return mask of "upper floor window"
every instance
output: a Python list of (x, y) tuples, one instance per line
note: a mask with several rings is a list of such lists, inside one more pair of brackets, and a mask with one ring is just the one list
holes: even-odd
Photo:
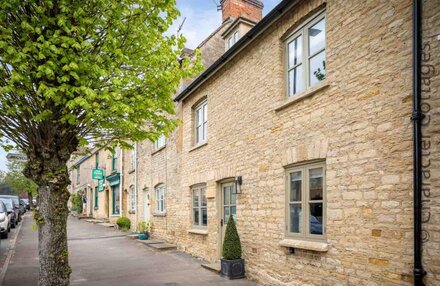
[(293, 35), (289, 37), (286, 43), (287, 60), (288, 96), (293, 96), (315, 85), (326, 78), (326, 24), (325, 13), (321, 13), (321, 14), (309, 22), (300, 29), (296, 31)]
[(112, 171), (113, 171), (117, 170), (117, 166), (118, 160), (117, 153), (115, 150), (113, 154), (112, 152)]
[(193, 197), (192, 204), (193, 202), (193, 225), (196, 227), (201, 227), (206, 228), (207, 226), (207, 208), (206, 191), (206, 187), (204, 186), (200, 187), (200, 186), (192, 189)]
[(228, 36), (228, 48), (231, 48), (234, 44), (238, 42), (239, 38), (239, 31), (235, 31), (229, 38)]
[(77, 179), (76, 177), (77, 184), (80, 184), (80, 165), (78, 165), (76, 169), (76, 173)]
[(159, 150), (160, 149), (166, 145), (166, 140), (165, 135), (161, 134), (159, 138), (154, 142), (154, 148), (155, 150)]
[(155, 212), (158, 213), (165, 213), (166, 209), (165, 200), (165, 185), (163, 184), (161, 184), (155, 187), (155, 193), (156, 205)]
[(197, 145), (206, 142), (207, 138), (207, 131), (208, 115), (207, 104), (207, 100), (205, 100), (195, 108), (195, 144)]
[(135, 170), (136, 166), (136, 154), (134, 149), (133, 149), (131, 150), (130, 151), (130, 170)]
[(323, 239), (325, 234), (325, 167), (324, 163), (313, 163), (292, 168), (287, 170), (287, 193), (286, 208), (287, 212), (286, 223), (286, 232), (288, 236), (317, 239)]

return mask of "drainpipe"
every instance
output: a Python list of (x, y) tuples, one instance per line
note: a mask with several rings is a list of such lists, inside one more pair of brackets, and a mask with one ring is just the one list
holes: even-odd
[(138, 212), (138, 207), (137, 200), (138, 196), (137, 189), (137, 174), (138, 170), (137, 161), (137, 146), (138, 148), (137, 142), (135, 142), (134, 151), (134, 163), (135, 167), (134, 178), (134, 185), (135, 203), (135, 213), (134, 218), (135, 224), (135, 231), (137, 231)]
[(123, 193), (124, 183), (123, 185), (124, 179), (123, 160), (124, 160), (122, 147), (120, 147), (120, 159), (121, 157), (119, 164), (120, 162), (120, 186), (119, 190), (120, 194), (120, 199), (119, 203), (120, 205), (120, 211), (119, 216), (122, 217), (123, 215)]
[(421, 237), (422, 231), (422, 158), (421, 141), (422, 137), (421, 130), (421, 124), (423, 117), (421, 109), (421, 35), (422, 37), (421, 28), (421, 0), (413, 0), (413, 112), (411, 118), (413, 122), (413, 184), (414, 206), (414, 269), (413, 267), (414, 283), (415, 286), (424, 286), (423, 278), (426, 274), (423, 268), (422, 261), (422, 241)]

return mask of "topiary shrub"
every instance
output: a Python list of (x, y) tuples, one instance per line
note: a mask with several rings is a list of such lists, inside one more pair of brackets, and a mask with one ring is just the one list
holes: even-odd
[(226, 228), (222, 254), (223, 258), (229, 260), (233, 260), (240, 259), (242, 254), (240, 238), (239, 237), (232, 215), (230, 215), (227, 224)]
[(130, 229), (131, 223), (129, 218), (125, 217), (121, 217), (117, 219), (116, 223), (121, 230), (125, 230), (125, 231)]

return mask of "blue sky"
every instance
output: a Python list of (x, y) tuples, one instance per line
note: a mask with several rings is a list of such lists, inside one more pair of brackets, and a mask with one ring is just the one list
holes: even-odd
[[(221, 24), (221, 11), (217, 11), (216, 4), (220, 2), (220, 0), (177, 0), (177, 6), (181, 12), (181, 16), (170, 29), (174, 29), (176, 33), (179, 26), (186, 16), (186, 19), (181, 32), (187, 39), (187, 48), (195, 48), (210, 34)], [(264, 6), (263, 15), (265, 15), (273, 9), (282, 0), (263, 0)], [(0, 170), (6, 170), (6, 152), (0, 148)]]
[[(176, 22), (171, 29), (177, 31), (178, 27), (185, 17), (187, 17), (182, 29), (182, 33), (187, 39), (187, 48), (195, 48), (212, 32), (221, 24), (221, 11), (217, 11), (215, 2), (219, 4), (220, 0), (177, 0), (177, 5), (181, 13), (181, 17)], [(264, 6), (263, 15), (265, 15), (273, 9), (282, 0), (263, 0)]]

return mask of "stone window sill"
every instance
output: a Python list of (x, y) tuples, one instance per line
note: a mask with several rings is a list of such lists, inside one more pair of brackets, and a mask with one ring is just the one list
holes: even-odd
[(191, 229), (187, 231), (189, 232), (187, 233), (202, 235), (208, 235), (208, 230), (200, 229)]
[(166, 145), (163, 146), (158, 149), (154, 150), (151, 154), (152, 155), (154, 155), (158, 153), (166, 148)]
[(130, 174), (131, 174), (135, 172), (135, 169), (133, 169), (128, 172)]
[(205, 142), (203, 143), (201, 143), (193, 147), (188, 151), (191, 152), (200, 148), (207, 145), (209, 143)]
[(98, 210), (98, 207), (94, 207), (94, 210)]
[(323, 82), (297, 95), (291, 97), (282, 102), (282, 103), (275, 108), (276, 112), (280, 111), (288, 107), (293, 104), (313, 95), (320, 91), (321, 91), (329, 87), (330, 85), (327, 81), (323, 81)]
[(128, 213), (131, 214), (135, 214), (135, 210), (129, 210)]
[(324, 242), (320, 242), (310, 241), (295, 239), (285, 239), (279, 242), (279, 246), (290, 248), (295, 248), (309, 250), (319, 252), (327, 252), (328, 250), (328, 243)]
[(122, 215), (116, 214), (112, 214), (111, 217), (120, 217)]
[(156, 217), (166, 217), (166, 212), (164, 213), (154, 213), (153, 216)]

